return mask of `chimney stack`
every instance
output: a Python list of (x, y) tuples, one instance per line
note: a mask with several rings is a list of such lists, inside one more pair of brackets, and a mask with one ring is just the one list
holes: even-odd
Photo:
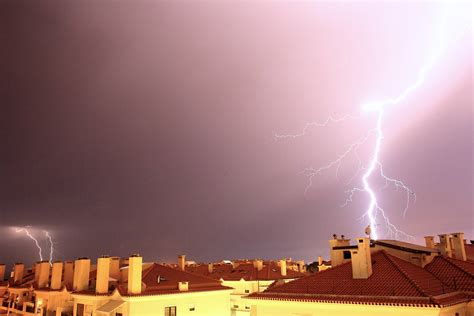
[(23, 280), (24, 270), (24, 264), (22, 263), (15, 263), (14, 268), (14, 285), (21, 284)]
[(296, 263), (298, 263), (298, 271), (302, 273), (306, 271), (305, 261), (304, 260), (300, 260)]
[(188, 282), (178, 282), (178, 287), (179, 291), (187, 291), (189, 290), (189, 286)]
[(350, 246), (350, 239), (345, 239), (342, 235), (339, 239), (335, 233), (332, 238), (334, 239), (329, 240), (330, 250), (330, 256), (332, 268), (333, 267), (340, 265), (345, 262), (344, 261), (344, 254), (343, 250), (338, 249), (334, 249), (334, 247)]
[(448, 257), (452, 257), (451, 237), (447, 234), (442, 234), (440, 235), (439, 236), (440, 242), (438, 246), (440, 251), (441, 255), (444, 255)]
[(128, 294), (140, 294), (141, 292), (142, 280), (142, 257), (137, 254), (136, 254), (129, 256), (128, 282)]
[(357, 238), (357, 250), (351, 250), (352, 264), (352, 273), (354, 279), (368, 279), (372, 274), (372, 267), (370, 247), (370, 238)]
[(0, 264), (0, 282), (4, 280), (5, 276), (5, 272), (6, 268), (5, 264)]
[(263, 268), (263, 260), (259, 259), (257, 259), (253, 261), (253, 264), (254, 268), (257, 268), (257, 271), (261, 271)]
[(280, 262), (280, 271), (282, 276), (287, 276), (287, 270), (286, 263), (286, 259), (281, 259)]
[(39, 279), (40, 265), (41, 261), (37, 261), (33, 267), (34, 275), (34, 280), (37, 284)]
[(88, 289), (89, 287), (89, 282), (90, 266), (91, 262), (89, 258), (83, 257), (82, 258), (78, 258), (74, 263), (73, 284), (73, 290), (76, 291), (83, 291)]
[(453, 247), (452, 252), (455, 258), (459, 260), (466, 261), (467, 259), (465, 247), (464, 238), (464, 234), (463, 232), (459, 232), (457, 233), (452, 233), (452, 245)]
[(434, 236), (425, 236), (424, 239), (425, 239), (425, 243), (426, 247), (432, 249), (436, 249), (434, 241)]
[(111, 263), (110, 257), (106, 256), (103, 256), (97, 259), (97, 265), (96, 288), (96, 293), (100, 294), (104, 294), (108, 293), (108, 286), (110, 267), (110, 261)]
[(120, 267), (120, 258), (118, 257), (112, 257), (110, 261), (110, 277), (120, 282), (121, 278)]
[(323, 264), (323, 257), (322, 256), (318, 256), (318, 266), (322, 266)]
[(37, 269), (39, 269), (38, 274), (38, 276), (37, 285), (39, 289), (46, 288), (48, 285), (50, 273), (50, 263), (47, 261), (42, 261), (37, 265)]
[(208, 273), (211, 274), (213, 273), (213, 263), (209, 263), (208, 266)]
[(61, 261), (57, 261), (52, 264), (51, 284), (50, 286), (51, 290), (60, 290), (61, 288), (62, 274), (63, 267), (63, 263)]
[(178, 256), (178, 265), (180, 269), (180, 270), (185, 271), (185, 255), (183, 254)]
[(64, 285), (69, 289), (71, 289), (73, 284), (74, 270), (74, 262), (72, 261), (66, 261), (64, 265)]

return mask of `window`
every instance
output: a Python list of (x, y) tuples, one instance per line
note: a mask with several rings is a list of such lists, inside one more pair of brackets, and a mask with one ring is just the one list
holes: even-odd
[(195, 311), (195, 305), (194, 304), (190, 304), (189, 307), (189, 311)]
[(118, 316), (122, 316), (122, 313), (116, 312), (115, 315)]
[(343, 259), (351, 259), (351, 252), (349, 251), (343, 251)]
[(247, 289), (246, 288), (245, 293), (249, 293), (251, 292)]
[(245, 308), (245, 309), (249, 310), (250, 308), (251, 307), (246, 305)]
[(77, 304), (77, 315), (80, 316), (84, 316), (85, 309), (85, 305), (83, 304)]
[(165, 316), (175, 316), (177, 315), (176, 306), (173, 306), (169, 307), (165, 307)]
[(239, 306), (235, 304), (234, 303), (233, 308), (236, 308), (236, 310)]

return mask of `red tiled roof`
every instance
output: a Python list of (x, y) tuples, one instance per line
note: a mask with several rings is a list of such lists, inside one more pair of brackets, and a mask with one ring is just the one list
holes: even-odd
[[(203, 276), (182, 271), (159, 264), (153, 263), (143, 265), (142, 279), (143, 289), (141, 294), (128, 294), (127, 282), (120, 284), (116, 282), (111, 282), (111, 287), (118, 290), (122, 296), (145, 296), (152, 295), (175, 294), (184, 293), (178, 289), (178, 282), (188, 282), (188, 292), (227, 290), (232, 288), (224, 286), (223, 287), (219, 281)], [(73, 292), (77, 294), (99, 296), (106, 296), (111, 293), (97, 294), (94, 289), (88, 289), (83, 291)], [(93, 275), (92, 271), (90, 275), (91, 277)], [(158, 278), (161, 280), (158, 282)]]
[[(321, 301), (338, 301), (368, 303), (380, 303), (421, 304), (425, 305), (440, 304), (431, 297), (453, 292), (450, 287), (445, 285), (428, 271), (389, 254), (383, 250), (372, 253), (372, 260), (373, 274), (367, 279), (353, 279), (351, 262), (290, 282), (280, 286), (268, 289), (262, 293), (256, 293), (249, 296), (250, 298), (275, 299), (279, 297), (286, 299)], [(463, 296), (454, 298), (458, 300), (467, 299)]]
[(474, 244), (470, 244), (468, 243), (466, 244), (465, 245), (466, 255), (468, 260), (474, 262)]
[[(218, 281), (204, 276), (186, 272), (162, 265), (154, 263), (154, 264), (147, 268), (143, 271), (142, 280), (145, 286), (143, 292), (138, 296), (149, 295), (157, 295), (182, 293), (178, 288), (178, 282), (188, 282), (188, 292), (222, 290), (231, 289), (228, 287), (222, 286), (220, 282)], [(118, 287), (121, 295), (128, 295), (125, 284)], [(158, 277), (161, 280), (158, 282)]]
[(443, 282), (446, 285), (460, 291), (474, 292), (474, 262), (463, 261), (443, 256), (437, 256), (424, 268), (430, 272)]
[(246, 263), (240, 264), (234, 269), (231, 264), (218, 264), (213, 265), (213, 272), (209, 273), (207, 265), (189, 266), (185, 268), (189, 272), (206, 276), (218, 280), (222, 279), (228, 281), (237, 281), (243, 279), (247, 281), (256, 280), (267, 280), (290, 279), (300, 278), (306, 275), (306, 274), (289, 269), (287, 269), (287, 275), (282, 277), (280, 267), (274, 262), (264, 262), (262, 270), (259, 271), (252, 263)]

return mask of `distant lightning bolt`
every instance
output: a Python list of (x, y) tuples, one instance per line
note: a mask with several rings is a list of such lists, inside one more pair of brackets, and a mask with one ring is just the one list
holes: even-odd
[[(362, 105), (362, 110), (368, 112), (375, 112), (377, 116), (376, 127), (370, 130), (363, 136), (348, 146), (346, 150), (335, 159), (323, 166), (318, 168), (309, 167), (302, 172), (308, 177), (308, 184), (305, 189), (305, 194), (313, 183), (313, 178), (325, 171), (334, 167), (337, 175), (342, 161), (348, 157), (353, 152), (359, 162), (358, 170), (346, 184), (348, 184), (359, 174), (361, 170), (365, 171), (362, 177), (363, 188), (355, 187), (347, 191), (348, 195), (345, 202), (340, 206), (344, 207), (353, 201), (354, 195), (358, 192), (366, 193), (369, 197), (369, 205), (362, 218), (367, 217), (371, 228), (371, 237), (378, 240), (377, 225), (377, 216), (381, 216), (390, 236), (396, 238), (400, 237), (411, 238), (414, 237), (399, 229), (389, 220), (384, 209), (380, 206), (375, 192), (371, 185), (369, 180), (375, 170), (379, 169), (379, 174), (385, 181), (385, 188), (389, 184), (394, 185), (397, 189), (401, 189), (406, 192), (407, 200), (403, 214), (404, 218), (408, 209), (411, 198), (416, 199), (415, 193), (402, 181), (389, 177), (384, 173), (382, 164), (379, 159), (382, 143), (384, 139), (382, 125), (384, 111), (386, 107), (398, 104), (404, 101), (418, 88), (422, 85), (426, 78), (427, 74), (434, 66), (435, 62), (439, 57), (444, 47), (444, 26), (445, 21), (444, 17), (442, 20), (441, 35), (437, 38), (440, 40), (438, 45), (431, 56), (423, 66), (418, 74), (416, 81), (395, 97), (369, 103)], [(346, 115), (338, 118), (330, 117), (324, 121), (319, 123), (315, 122), (307, 124), (300, 133), (283, 135), (278, 134), (274, 136), (277, 139), (288, 138), (295, 138), (305, 136), (310, 128), (315, 127), (323, 127), (333, 123), (343, 122), (349, 119), (355, 119), (361, 116)], [(368, 141), (369, 137), (374, 134), (376, 138), (374, 148), (368, 165), (365, 169), (356, 150), (362, 145)]]
[(323, 127), (327, 126), (332, 123), (336, 123), (343, 122), (349, 119), (358, 119), (362, 116), (358, 115), (346, 114), (346, 115), (339, 117), (335, 117), (329, 116), (325, 121), (319, 122), (313, 122), (307, 123), (300, 133), (294, 134), (277, 134), (275, 135), (275, 139), (289, 138), (295, 138), (303, 136), (305, 136), (309, 129), (313, 128), (314, 127)]
[(50, 254), (49, 261), (50, 265), (52, 265), (53, 257), (54, 248), (54, 244), (51, 236), (49, 232), (48, 231), (44, 231), (45, 234), (47, 239), (49, 240), (50, 246)]
[(37, 239), (29, 232), (27, 228), (20, 228), (16, 229), (16, 232), (24, 232), (29, 238), (33, 240), (35, 244), (38, 249), (39, 257), (40, 261), (43, 261), (42, 253), (42, 249)]

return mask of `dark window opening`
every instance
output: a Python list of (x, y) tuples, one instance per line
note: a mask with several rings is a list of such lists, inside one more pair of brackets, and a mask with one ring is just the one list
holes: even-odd
[(175, 316), (177, 315), (176, 306), (173, 306), (169, 307), (165, 307), (165, 316)]
[(351, 252), (349, 251), (343, 251), (343, 259), (351, 259)]
[(77, 304), (77, 316), (84, 316), (85, 309), (85, 305), (83, 304)]

